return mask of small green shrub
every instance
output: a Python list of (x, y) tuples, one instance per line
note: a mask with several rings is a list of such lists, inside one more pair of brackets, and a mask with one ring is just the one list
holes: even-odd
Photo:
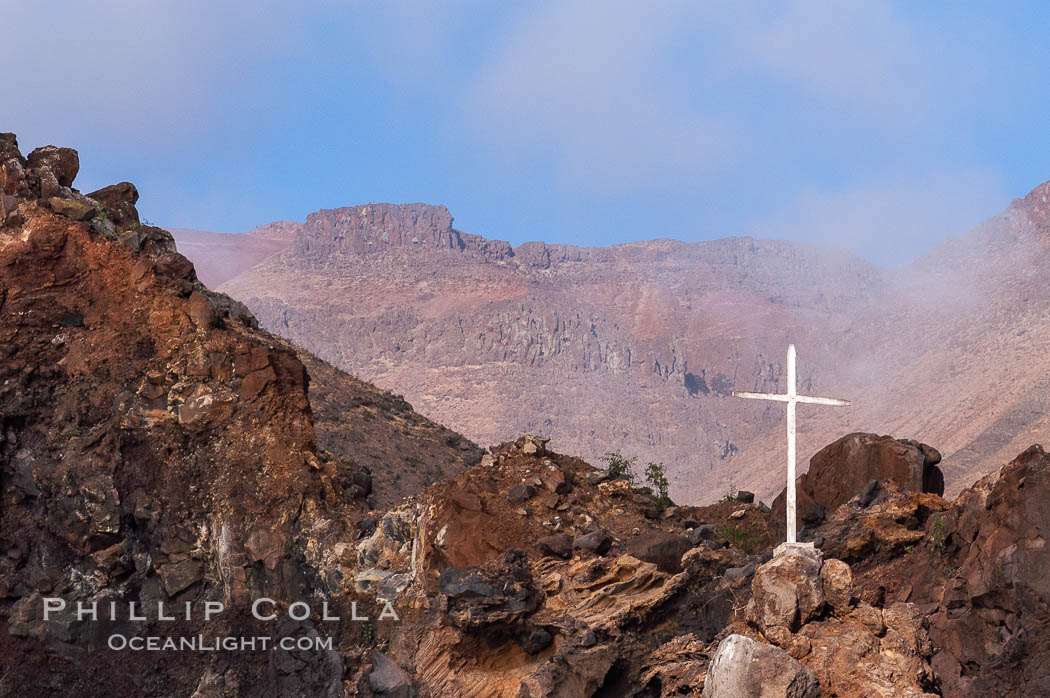
[(728, 540), (732, 546), (750, 555), (757, 551), (761, 544), (760, 538), (757, 530), (754, 527), (727, 525), (722, 527), (718, 531), (720, 536)]
[(645, 474), (645, 478), (651, 487), (651, 493), (655, 494), (659, 499), (662, 505), (666, 506), (672, 503), (669, 497), (669, 482), (666, 476), (664, 463), (660, 462), (649, 462), (646, 467)]
[(636, 457), (626, 458), (618, 451), (610, 451), (600, 458), (607, 464), (607, 472), (614, 477), (623, 477), (633, 484), (635, 479), (634, 469), (637, 459)]

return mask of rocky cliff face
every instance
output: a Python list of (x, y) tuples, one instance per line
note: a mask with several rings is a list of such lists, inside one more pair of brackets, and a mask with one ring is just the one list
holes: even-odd
[[(106, 651), (104, 637), (113, 632), (147, 633), (167, 627), (157, 609), (191, 604), (198, 612), (176, 624), (183, 634), (259, 633), (262, 628), (243, 611), (252, 598), (268, 597), (279, 604), (326, 597), (339, 606), (340, 575), (328, 567), (333, 540), (352, 535), (353, 525), (376, 501), (389, 502), (478, 460), (476, 446), (416, 416), (403, 400), (356, 381), (304, 354), (324, 381), (312, 387), (294, 347), (262, 330), (244, 306), (205, 289), (167, 231), (138, 224), (135, 187), (125, 183), (85, 196), (71, 188), (79, 161), (74, 150), (47, 147), (21, 158), (13, 135), (1, 134), (0, 171), (4, 211), (0, 239), (0, 550), (0, 605), (5, 619), (0, 684), (5, 694), (168, 695), (206, 691), (214, 670), (206, 652), (129, 661), (125, 653)], [(341, 689), (342, 668), (336, 655), (322, 653), (300, 663), (285, 652), (249, 653), (224, 674), (226, 689), (256, 695), (278, 685), (300, 695), (330, 685)], [(66, 614), (58, 622), (42, 623), (44, 598), (73, 610), (78, 603), (120, 607), (117, 618), (99, 623)], [(222, 603), (234, 610), (209, 624), (200, 619), (201, 603)], [(308, 636), (332, 632), (308, 620), (283, 630)], [(318, 420), (327, 450), (318, 446), (310, 396), (323, 414)], [(151, 619), (144, 627), (129, 620), (130, 602)], [(384, 468), (374, 492), (368, 465)], [(382, 458), (397, 450), (399, 460)]]
[[(736, 431), (726, 424), (748, 421), (749, 408), (727, 398), (734, 387), (776, 390), (783, 368), (780, 354), (725, 344), (726, 333), (746, 337), (756, 331), (783, 336), (813, 303), (841, 320), (846, 309), (867, 305), (874, 290), (882, 285), (881, 273), (846, 255), (776, 243), (737, 239), (694, 245), (664, 241), (606, 249), (587, 249), (531, 243), (517, 247), (456, 232), (445, 208), (375, 205), (313, 213), (290, 245), (251, 271), (224, 284), (225, 291), (245, 300), (264, 325), (350, 372), (405, 393), (416, 405), (483, 443), (497, 442), (524, 431), (542, 431), (594, 458), (616, 447), (643, 448), (670, 465), (673, 485), (682, 496), (714, 482), (712, 491), (729, 489), (739, 465), (739, 444), (769, 420)], [(808, 288), (803, 278), (823, 278), (821, 288)], [(804, 385), (812, 386), (817, 374), (804, 375)], [(762, 318), (748, 315), (760, 306)]]
[[(737, 237), (692, 245), (663, 239), (596, 249), (533, 242), (516, 246), (458, 232), (443, 206), (374, 204), (312, 213), (284, 248), (265, 259), (225, 257), (242, 270), (221, 287), (247, 304), (265, 326), (356, 375), (401, 392), (423, 411), (481, 443), (497, 443), (522, 432), (544, 432), (592, 461), (613, 448), (667, 462), (675, 496), (688, 501), (707, 501), (746, 481), (768, 498), (782, 487), (769, 455), (782, 449), (783, 409), (729, 398), (732, 389), (783, 391), (784, 349), (790, 341), (800, 347), (801, 391), (852, 398), (850, 410), (802, 407), (800, 449), (808, 455), (845, 432), (862, 430), (899, 433), (942, 446), (946, 487), (951, 494), (1023, 448), (1047, 428), (1045, 341), (1050, 341), (1050, 326), (1040, 309), (1050, 287), (1045, 266), (1035, 262), (1049, 243), (1042, 187), (969, 235), (947, 243), (922, 259), (897, 271), (877, 269), (844, 252)], [(998, 398), (974, 410), (980, 396), (995, 392)]]

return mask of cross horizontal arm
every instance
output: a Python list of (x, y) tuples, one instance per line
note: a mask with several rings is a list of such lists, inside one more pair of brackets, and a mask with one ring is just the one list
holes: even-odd
[(772, 394), (737, 391), (733, 391), (732, 395), (736, 397), (755, 399), (759, 399), (789, 402), (789, 396), (782, 394)]
[(796, 402), (836, 406), (847, 406), (852, 405), (850, 401), (846, 400), (830, 398), (803, 396), (802, 394), (795, 397)]

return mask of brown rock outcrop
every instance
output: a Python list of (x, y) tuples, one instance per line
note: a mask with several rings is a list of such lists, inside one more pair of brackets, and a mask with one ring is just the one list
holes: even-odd
[[(903, 490), (941, 495), (944, 491), (943, 475), (937, 465), (941, 459), (940, 453), (933, 447), (910, 440), (864, 433), (852, 433), (839, 439), (820, 450), (810, 460), (809, 470), (796, 479), (798, 530), (808, 525), (811, 528), (820, 523), (831, 512), (857, 495), (872, 481), (893, 481)], [(786, 490), (782, 490), (771, 506), (771, 529), (782, 540), (785, 533), (785, 504)]]
[(851, 569), (844, 562), (832, 559), (823, 560), (820, 552), (811, 548), (797, 547), (788, 549), (758, 568), (752, 581), (752, 598), (747, 611), (748, 617), (768, 640), (814, 671), (822, 690), (837, 696), (863, 698), (874, 696), (930, 696), (937, 685), (929, 662), (933, 652), (922, 611), (915, 604), (898, 603), (880, 609), (853, 598)]
[(813, 671), (801, 664), (779, 648), (759, 642), (743, 635), (731, 634), (721, 642), (711, 661), (702, 696), (706, 698), (817, 698), (820, 694), (820, 687)]
[(946, 695), (972, 697), (991, 695), (1050, 695), (1050, 675), (1038, 668), (1050, 661), (1050, 642), (1047, 638), (1047, 610), (1050, 606), (1050, 555), (1046, 542), (1050, 536), (1050, 458), (1040, 446), (1033, 446), (1001, 469), (961, 493), (954, 507), (930, 517), (925, 526), (926, 539), (915, 549), (901, 573), (900, 598), (925, 603), (930, 620), (930, 637), (938, 649), (933, 661)]
[[(206, 651), (123, 653), (106, 648), (109, 633), (168, 636), (301, 636), (361, 648), (359, 624), (327, 625), (317, 613), (303, 622), (267, 624), (253, 620), (245, 604), (257, 597), (273, 598), (280, 616), (292, 601), (326, 602), (332, 614), (351, 616), (338, 556), (357, 535), (373, 491), (368, 470), (317, 446), (306, 371), (294, 347), (262, 330), (242, 305), (197, 285), (193, 264), (177, 252), (169, 232), (140, 224), (116, 231), (113, 216), (60, 215), (63, 206), (87, 203), (93, 214), (111, 205), (119, 215), (133, 218), (134, 187), (118, 185), (104, 205), (69, 189), (77, 164), (73, 151), (45, 148), (28, 160), (19, 156), (14, 136), (0, 135), (0, 173), (3, 177), (5, 227), (0, 230), (0, 549), (0, 672), (4, 693), (38, 694), (47, 676), (47, 692), (71, 695), (259, 695), (271, 690), (286, 695), (343, 695), (343, 676), (364, 668), (364, 652), (344, 665), (336, 650), (300, 653), (283, 650), (244, 652), (215, 666)], [(317, 399), (327, 431), (357, 424), (362, 453), (381, 459), (386, 449), (419, 458), (418, 464), (385, 462), (389, 477), (442, 459), (437, 472), (421, 471), (403, 489), (416, 493), (443, 471), (463, 470), (472, 443), (419, 417), (403, 400), (361, 383), (348, 395), (351, 379), (329, 367)], [(73, 613), (78, 601), (119, 609), (116, 621), (78, 620)], [(158, 623), (159, 604), (194, 608), (192, 619)], [(52, 178), (61, 191), (51, 203), (40, 199), (40, 182)], [(204, 602), (225, 604), (225, 612), (205, 624), (201, 613)], [(44, 598), (58, 599), (66, 608), (44, 622)], [(129, 602), (148, 614), (145, 623), (128, 619)], [(322, 363), (302, 352), (321, 375)], [(398, 497), (383, 480), (384, 497)]]
[(108, 212), (116, 226), (132, 226), (139, 223), (139, 215), (135, 205), (139, 198), (139, 193), (136, 187), (130, 182), (123, 182), (89, 193), (87, 196), (100, 204)]

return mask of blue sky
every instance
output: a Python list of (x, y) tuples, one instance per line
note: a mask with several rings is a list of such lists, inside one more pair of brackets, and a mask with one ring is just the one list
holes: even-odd
[(6, 31), (0, 54), (5, 70), (0, 130), (16, 131), (24, 151), (49, 142), (78, 148), (83, 166), (77, 185), (84, 192), (125, 178), (140, 186), (142, 215), (166, 226), (237, 232), (274, 220), (302, 220), (313, 210), (372, 201), (443, 203), (462, 230), (519, 243), (530, 240), (596, 245), (659, 237), (700, 240), (740, 234), (844, 246), (877, 263), (899, 265), (953, 234), (961, 234), (1050, 176), (1050, 9), (1039, 3), (899, 2), (729, 2), (608, 0), (512, 3), (469, 0), (301, 0), (297, 2), (168, 0), (0, 1)]

